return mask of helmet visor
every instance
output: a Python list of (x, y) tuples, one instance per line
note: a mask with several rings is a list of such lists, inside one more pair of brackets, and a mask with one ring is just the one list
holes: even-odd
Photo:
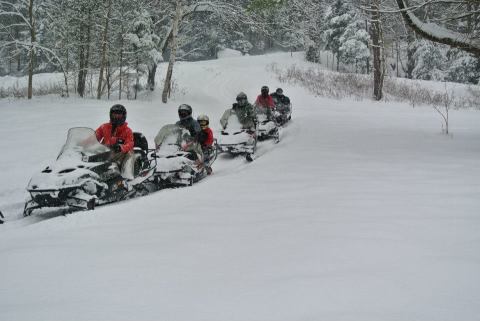
[(111, 115), (111, 119), (116, 121), (120, 121), (123, 120), (124, 116), (122, 113), (112, 113)]
[(245, 106), (247, 102), (247, 98), (240, 97), (242, 98), (238, 98), (237, 101), (238, 105), (243, 106)]
[(179, 109), (178, 114), (181, 119), (188, 117), (190, 114), (191, 113), (187, 110), (180, 110)]

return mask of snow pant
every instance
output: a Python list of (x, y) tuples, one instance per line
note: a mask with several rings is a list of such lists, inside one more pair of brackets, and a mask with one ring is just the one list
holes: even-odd
[(131, 151), (127, 153), (122, 153), (122, 152), (114, 154), (111, 160), (117, 164), (119, 166), (120, 170), (121, 176), (126, 179), (133, 179), (134, 177), (134, 155), (133, 151)]

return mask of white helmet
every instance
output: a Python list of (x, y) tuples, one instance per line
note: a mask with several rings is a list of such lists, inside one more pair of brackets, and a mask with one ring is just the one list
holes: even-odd
[(197, 117), (197, 120), (200, 125), (202, 129), (207, 128), (209, 124), (209, 117), (207, 115), (203, 114)]

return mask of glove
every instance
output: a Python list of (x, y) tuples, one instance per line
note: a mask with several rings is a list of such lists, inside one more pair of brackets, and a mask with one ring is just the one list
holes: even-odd
[(111, 146), (112, 150), (117, 153), (119, 153), (123, 150), (121, 150), (121, 145), (119, 144), (115, 144)]
[(238, 107), (238, 103), (233, 103), (232, 106), (234, 109)]

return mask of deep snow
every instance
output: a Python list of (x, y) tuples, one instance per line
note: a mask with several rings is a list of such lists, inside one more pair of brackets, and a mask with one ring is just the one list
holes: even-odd
[(160, 126), (176, 121), (176, 105), (190, 102), (196, 115), (208, 113), (213, 128), (219, 130), (218, 120), (239, 91), (246, 91), (251, 102), (262, 85), (281, 86), (294, 103), (293, 120), (281, 133), (281, 142), (276, 145), (269, 141), (259, 143), (259, 157), (251, 164), (240, 158), (221, 156), (213, 166), (214, 174), (192, 187), (161, 191), (148, 196), (66, 216), (52, 217), (48, 215), (22, 218), (21, 213), (29, 178), (54, 160), (64, 142), (68, 128), (75, 126), (96, 127), (107, 118), (108, 109), (115, 102), (50, 97), (36, 98), (32, 100), (0, 100), (0, 150), (0, 208), (8, 220), (0, 229), (0, 320), (383, 320), (480, 320), (480, 166), (480, 112), (470, 110), (451, 111), (451, 136), (442, 135), (439, 116), (430, 107), (412, 108), (404, 104), (325, 99), (312, 96), (301, 88), (279, 83), (264, 67), (275, 61), (281, 66), (303, 63), (299, 55), (273, 54), (254, 57), (228, 57), (214, 61), (177, 64), (174, 72), (176, 80), (184, 92), (164, 106), (160, 101), (159, 90), (139, 101), (123, 101), (128, 110), (128, 121), (133, 129), (143, 131), (151, 143)]

